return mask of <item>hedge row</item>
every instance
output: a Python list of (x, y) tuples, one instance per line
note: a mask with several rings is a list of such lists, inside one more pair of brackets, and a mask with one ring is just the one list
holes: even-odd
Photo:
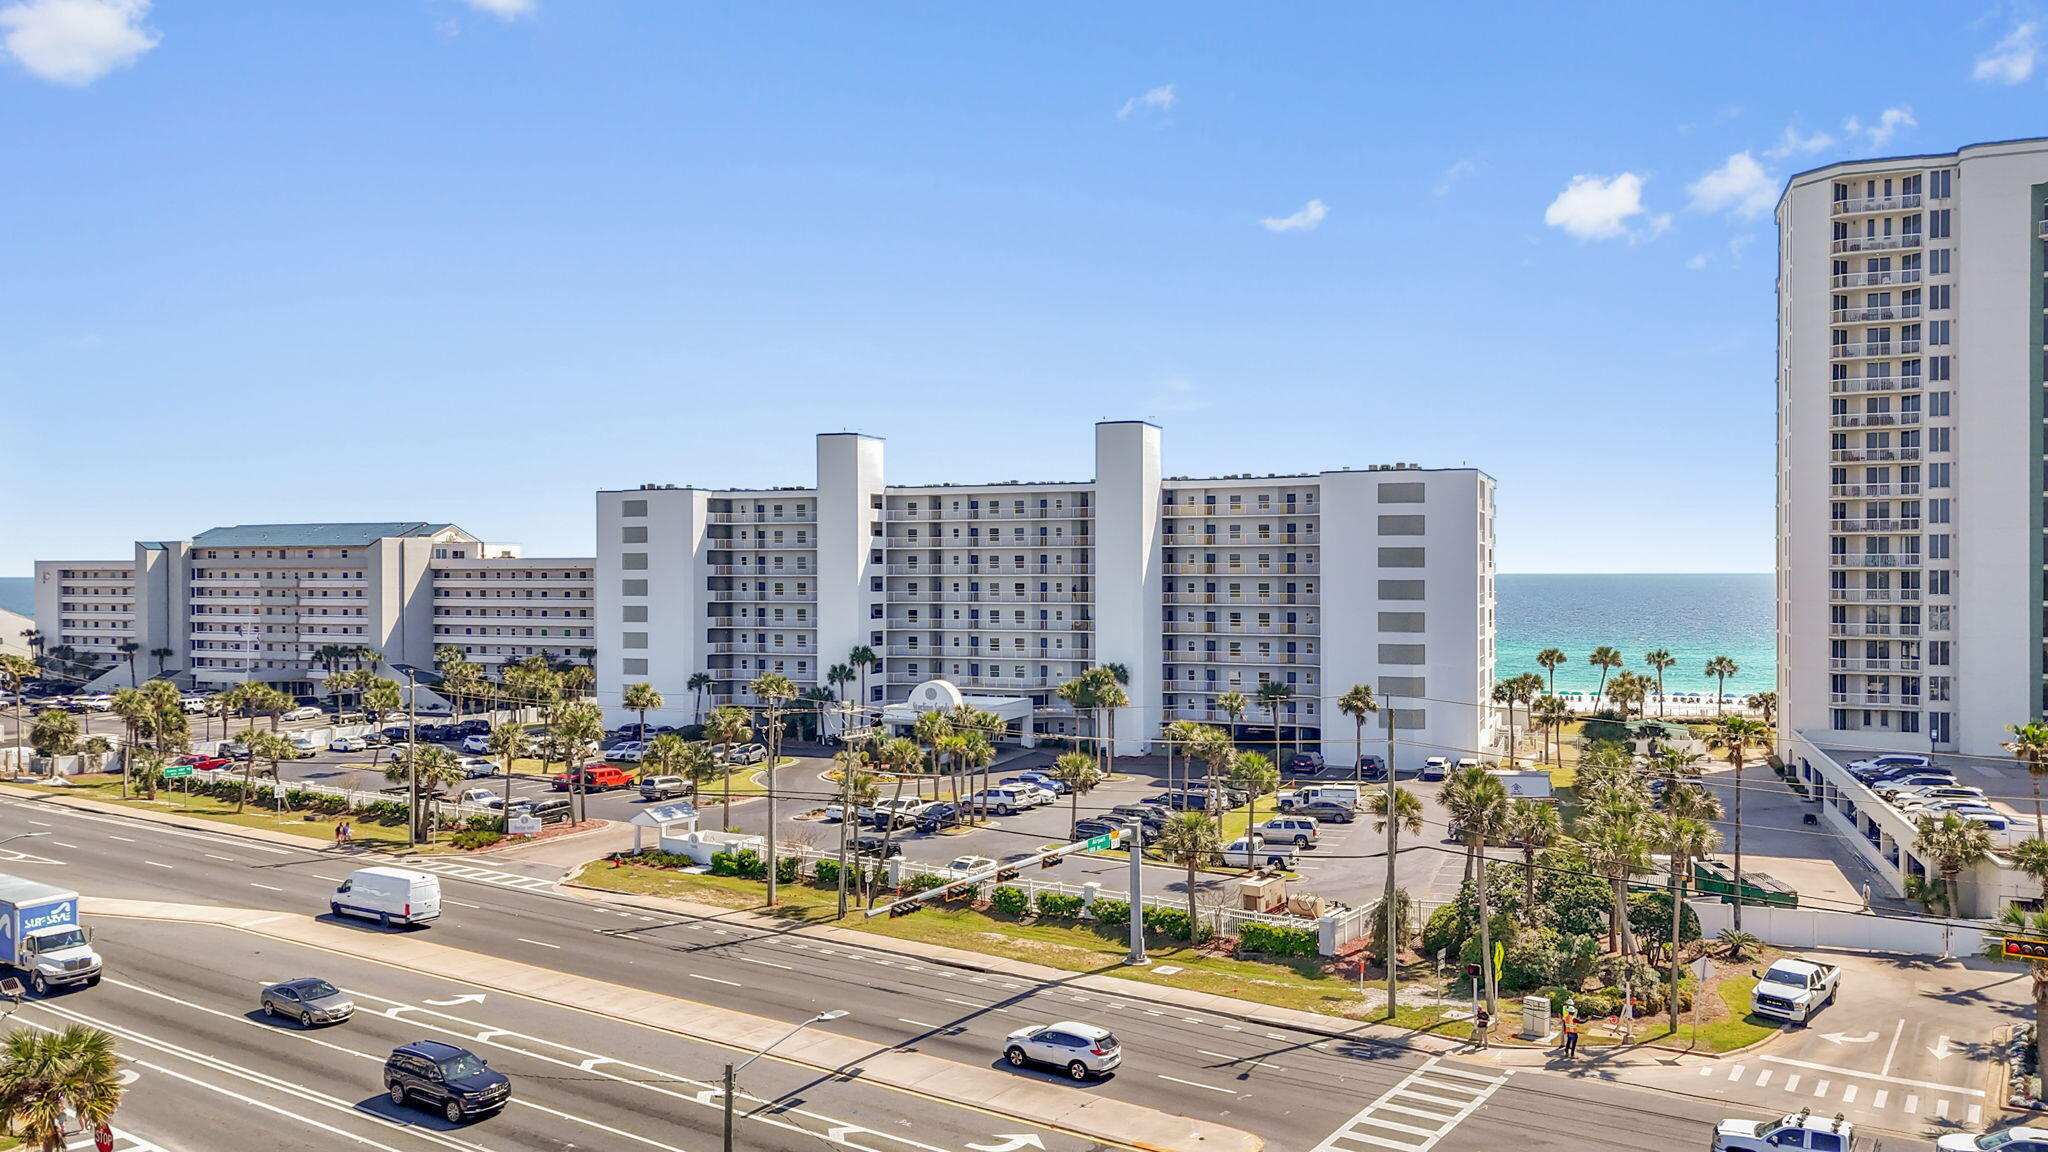
[(1260, 953), (1287, 956), (1313, 957), (1318, 953), (1318, 932), (1308, 929), (1269, 925), (1258, 922), (1247, 922), (1239, 928), (1237, 949), (1242, 953)]

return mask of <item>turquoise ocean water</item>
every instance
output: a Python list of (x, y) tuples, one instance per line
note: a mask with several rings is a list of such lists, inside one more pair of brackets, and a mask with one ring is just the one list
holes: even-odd
[(1651, 673), (1642, 656), (1660, 647), (1669, 650), (1680, 662), (1665, 675), (1666, 691), (1711, 691), (1716, 681), (1702, 674), (1705, 663), (1716, 655), (1730, 656), (1742, 671), (1726, 682), (1729, 692), (1755, 692), (1775, 686), (1774, 581), (1770, 574), (1524, 574), (1497, 576), (1497, 675), (1503, 678), (1525, 671), (1544, 672), (1534, 658), (1545, 647), (1561, 648), (1572, 660), (1557, 669), (1556, 687), (1591, 692), (1599, 687), (1599, 670), (1586, 663), (1586, 656), (1600, 644), (1617, 648), (1633, 672)]
[(0, 608), (33, 617), (34, 612), (34, 585), (32, 577), (0, 577)]

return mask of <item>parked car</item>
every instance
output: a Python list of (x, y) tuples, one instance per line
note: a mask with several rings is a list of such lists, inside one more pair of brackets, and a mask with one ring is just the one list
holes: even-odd
[(1040, 806), (1053, 803), (1063, 792), (1047, 787), (1044, 783), (1032, 776), (1026, 775), (1005, 777), (997, 782), (1001, 787), (1014, 787), (1024, 790), (1025, 794)]
[(489, 751), (489, 739), (487, 735), (472, 734), (464, 736), (460, 744), (460, 750), (465, 753), (476, 754), (483, 754)]
[(609, 761), (637, 763), (643, 759), (647, 745), (636, 740), (610, 746), (603, 751), (603, 758)]
[(1006, 778), (1004, 783), (1011, 779), (1020, 779), (1035, 783), (1063, 797), (1071, 790), (1071, 786), (1046, 772), (1033, 770), (1019, 773), (1014, 777)]
[(1359, 779), (1372, 782), (1384, 782), (1387, 777), (1387, 771), (1384, 759), (1376, 755), (1369, 755), (1362, 757), (1357, 769)]
[(465, 738), (472, 736), (488, 735), (491, 727), (490, 722), (480, 719), (476, 719), (462, 722), (454, 726), (456, 734)]
[(731, 750), (724, 757), (733, 763), (748, 765), (763, 763), (768, 755), (765, 745), (758, 743), (748, 743)]
[(1284, 763), (1284, 771), (1290, 774), (1310, 774), (1322, 772), (1326, 766), (1324, 758), (1319, 752), (1309, 751), (1299, 751), (1288, 756)]
[(503, 1109), (510, 1097), (510, 1081), (506, 1076), (488, 1068), (486, 1060), (463, 1048), (438, 1041), (426, 1040), (400, 1046), (386, 1058), (384, 1073), (386, 1091), (393, 1105), (403, 1107), (413, 1102), (440, 1112), (449, 1123), (459, 1123)]
[(1305, 817), (1318, 822), (1345, 824), (1353, 822), (1358, 818), (1357, 810), (1336, 801), (1320, 799), (1298, 802), (1288, 811), (1291, 816)]
[(2023, 1127), (2006, 1128), (1983, 1134), (1965, 1133), (1953, 1133), (1939, 1137), (1936, 1142), (1937, 1152), (2048, 1152), (2048, 1127)]
[(1121, 1062), (1120, 1043), (1109, 1030), (1095, 1025), (1069, 1021), (1019, 1028), (1005, 1038), (1004, 1059), (1013, 1067), (1021, 1068), (1033, 1063), (1060, 1068), (1073, 1080), (1080, 1081), (1112, 1072)]
[(223, 756), (188, 755), (179, 759), (176, 764), (190, 767), (196, 772), (228, 768), (233, 762), (230, 758)]
[(991, 811), (1005, 816), (1037, 806), (1021, 789), (1012, 787), (997, 787), (974, 792), (966, 801), (969, 807), (981, 811)]
[(998, 862), (989, 857), (974, 855), (962, 855), (955, 858), (935, 874), (956, 879), (980, 871), (995, 867)]
[(947, 827), (958, 825), (962, 818), (961, 808), (949, 802), (939, 802), (927, 806), (918, 812), (916, 828), (921, 833), (936, 833)]
[(607, 764), (592, 764), (576, 770), (555, 775), (550, 782), (554, 791), (568, 791), (578, 788), (584, 791), (600, 792), (629, 787), (635, 784), (632, 776), (621, 769)]
[(491, 789), (479, 787), (472, 787), (461, 790), (455, 798), (457, 804), (489, 807), (494, 799), (502, 807), (503, 801), (502, 795)]
[(862, 835), (852, 841), (853, 850), (857, 855), (881, 858), (903, 856), (903, 845), (892, 839), (885, 844), (885, 837), (877, 835)]
[(1932, 760), (1927, 756), (1915, 754), (1888, 754), (1880, 756), (1851, 761), (1846, 770), (1859, 779), (1868, 779), (1882, 773), (1898, 770), (1932, 767)]
[(289, 980), (264, 987), (259, 998), (260, 1007), (266, 1016), (287, 1018), (297, 1021), (302, 1028), (310, 1028), (317, 1024), (344, 1022), (352, 1016), (354, 1006), (352, 1000), (326, 980), (308, 977)]
[(675, 775), (655, 775), (643, 777), (639, 783), (638, 790), (643, 800), (656, 801), (693, 795), (695, 791), (695, 785), (685, 778)]
[(499, 773), (499, 764), (491, 759), (480, 757), (460, 757), (458, 764), (466, 778), (476, 778), (493, 776)]
[(1257, 827), (1254, 831), (1267, 842), (1292, 843), (1298, 848), (1304, 848), (1315, 843), (1319, 835), (1318, 818), (1300, 814), (1291, 814), (1272, 818)]
[(359, 737), (368, 748), (376, 748), (385, 747), (392, 743), (391, 739), (380, 731), (367, 733)]
[(320, 708), (308, 705), (303, 705), (291, 709), (283, 713), (280, 718), (282, 722), (295, 722), (316, 719), (323, 715)]
[(246, 745), (238, 741), (221, 742), (217, 747), (217, 752), (220, 757), (235, 761), (241, 761), (250, 759), (250, 751)]
[(539, 819), (543, 824), (566, 823), (574, 818), (574, 801), (568, 797), (548, 797), (525, 800), (516, 798), (509, 815), (530, 815)]
[(409, 737), (409, 730), (407, 726), (401, 725), (395, 725), (382, 728), (379, 733), (391, 741), (406, 741)]
[(363, 752), (368, 746), (362, 737), (352, 736), (345, 736), (333, 739), (328, 746), (330, 751), (345, 753)]
[(1450, 762), (1447, 757), (1433, 756), (1425, 760), (1419, 779), (1426, 781), (1441, 781), (1446, 779), (1450, 769)]
[(296, 758), (301, 759), (310, 758), (316, 755), (319, 749), (312, 739), (302, 734), (292, 734), (287, 736), (287, 741), (291, 744), (295, 751)]
[(182, 711), (188, 714), (202, 714), (206, 712), (207, 705), (205, 696), (186, 695), (181, 697), (180, 704)]
[(1257, 867), (1291, 868), (1295, 851), (1293, 844), (1269, 844), (1252, 837), (1237, 837), (1222, 849), (1220, 854), (1225, 865), (1250, 868)]

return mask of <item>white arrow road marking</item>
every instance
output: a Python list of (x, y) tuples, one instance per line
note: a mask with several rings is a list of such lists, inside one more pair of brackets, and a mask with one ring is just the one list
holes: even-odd
[(453, 1006), (468, 1003), (482, 1003), (486, 998), (486, 994), (476, 993), (460, 995), (446, 1000), (424, 1000), (425, 1004), (437, 1006)]
[(966, 1147), (983, 1152), (1011, 1152), (1029, 1146), (1043, 1150), (1045, 1146), (1039, 1136), (1032, 1134), (998, 1134), (993, 1138), (998, 1142), (989, 1144), (967, 1143)]
[(1880, 1033), (1872, 1031), (1863, 1035), (1857, 1036), (1851, 1036), (1844, 1033), (1833, 1033), (1825, 1034), (1820, 1038), (1834, 1044), (1854, 1043), (1858, 1044), (1874, 1042)]
[(125, 1068), (118, 1072), (116, 1078), (117, 1084), (123, 1087), (131, 1086), (139, 1080), (140, 1074), (138, 1070), (133, 1068)]
[(1927, 1048), (1937, 1061), (1945, 1060), (1956, 1053), (1951, 1044), (1950, 1037), (1944, 1034), (1939, 1037), (1937, 1043)]

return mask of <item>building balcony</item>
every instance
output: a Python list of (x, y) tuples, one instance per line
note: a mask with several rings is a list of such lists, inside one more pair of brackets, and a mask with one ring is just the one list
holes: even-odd
[[(1831, 531), (1846, 534), (1883, 534), (1918, 531), (1921, 525), (1920, 518), (1908, 518), (1878, 519), (1873, 518), (1836, 520), (1831, 522)], [(1917, 563), (1919, 558), (1915, 555), (1912, 563)]]
[(889, 522), (926, 522), (940, 519), (940, 511), (935, 508), (921, 508), (915, 512), (901, 507), (885, 509), (884, 519)]
[(1915, 603), (1921, 600), (1922, 594), (1919, 589), (1865, 589), (1849, 588), (1838, 589), (1830, 588), (1829, 598), (1832, 603)]
[(1843, 484), (1831, 486), (1831, 496), (1844, 498), (1883, 498), (1919, 495), (1922, 486), (1917, 482), (1904, 483), (1879, 483)]
[(1248, 578), (1279, 575), (1315, 574), (1319, 572), (1319, 561), (1297, 561), (1262, 564), (1233, 565), (1226, 563), (1168, 563), (1163, 566), (1166, 575), (1213, 575)]
[(1163, 536), (1163, 543), (1170, 547), (1260, 547), (1278, 545), (1314, 545), (1320, 543), (1319, 532), (1274, 532), (1257, 535), (1187, 532), (1170, 532)]
[(1919, 658), (1832, 658), (1829, 662), (1830, 670), (1838, 672), (1873, 673), (1902, 673), (1919, 672), (1921, 665)]
[(749, 641), (710, 642), (706, 646), (707, 652), (719, 654), (753, 654), (800, 657), (814, 657), (820, 652), (816, 647), (807, 645), (778, 644)]
[(1922, 308), (1919, 304), (1907, 305), (1872, 305), (1834, 310), (1831, 323), (1838, 324), (1862, 324), (1913, 319), (1921, 316)]
[[(460, 616), (437, 613), (432, 620), (437, 627), (485, 626), (519, 626), (529, 628), (588, 628), (594, 626), (593, 617), (547, 616), (511, 614), (483, 614)], [(324, 620), (331, 623), (331, 619), (316, 617), (301, 617), (318, 622)]]
[(924, 599), (937, 602), (998, 604), (1015, 603), (1066, 603), (1091, 599), (1089, 591), (1082, 590), (1077, 592), (1034, 592), (998, 594), (986, 591), (978, 592), (949, 592), (932, 594)]
[(1918, 354), (1923, 344), (1919, 339), (1904, 339), (1896, 341), (1869, 341), (1834, 345), (1830, 347), (1830, 361), (1837, 362), (1865, 359), (1886, 358)]
[(1832, 288), (1839, 289), (1871, 288), (1920, 283), (1922, 279), (1922, 269), (1910, 269), (1847, 273), (1832, 276)]
[(994, 578), (1045, 575), (1086, 575), (1092, 573), (1092, 565), (1085, 563), (1063, 563), (1027, 564), (1023, 566), (969, 563), (938, 566), (928, 566), (909, 564), (891, 564), (887, 566), (888, 574), (943, 579), (959, 576), (984, 576)]
[(745, 602), (816, 602), (817, 596), (815, 592), (804, 592), (776, 593), (764, 591), (733, 589), (717, 589), (710, 593), (711, 601), (718, 603)]
[(803, 513), (787, 512), (780, 514), (769, 512), (736, 512), (708, 513), (706, 522), (710, 524), (749, 524), (776, 523), (807, 524), (816, 522), (815, 509)]
[(1311, 665), (1320, 663), (1315, 654), (1271, 652), (1267, 653), (1249, 652), (1230, 653), (1223, 651), (1190, 651), (1169, 649), (1163, 653), (1164, 659), (1171, 663), (1238, 664), (1277, 665)]
[(1892, 196), (1855, 198), (1834, 201), (1831, 207), (1831, 215), (1837, 217), (1863, 214), (1900, 212), (1921, 207), (1922, 195), (1915, 193)]
[(1886, 236), (1849, 237), (1832, 242), (1831, 251), (1836, 254), (1856, 252), (1907, 250), (1920, 248), (1923, 236), (1916, 232)]
[(1921, 626), (1917, 624), (1901, 624), (1865, 622), (1861, 623), (1830, 623), (1829, 635), (1833, 637), (1855, 638), (1862, 637), (1878, 638), (1891, 637), (1918, 637), (1921, 633)]
[(984, 508), (976, 510), (965, 510), (957, 514), (947, 511), (946, 518), (994, 520), (1085, 519), (1093, 517), (1092, 506), (1083, 505), (1064, 509), (1056, 508), (1040, 509), (1029, 507), (1021, 511), (1014, 509)]
[(1228, 636), (1316, 635), (1320, 630), (1318, 623), (1272, 623), (1264, 625), (1232, 625), (1220, 622), (1192, 621), (1169, 621), (1164, 624), (1165, 631), (1170, 634), (1198, 634)]
[(1165, 595), (1167, 603), (1194, 605), (1246, 606), (1250, 607), (1277, 606), (1315, 605), (1320, 603), (1320, 593), (1277, 594), (1264, 596), (1233, 596), (1223, 593), (1168, 591)]
[(1856, 448), (1831, 450), (1831, 459), (1837, 463), (1899, 461), (1910, 462), (1921, 460), (1921, 448)]
[(1831, 703), (1838, 706), (1904, 709), (1917, 709), (1921, 702), (1921, 696), (1884, 693), (1875, 694), (1865, 693), (1831, 693)]
[(1916, 391), (1923, 387), (1923, 377), (1919, 375), (1894, 376), (1893, 375), (1858, 377), (1831, 381), (1831, 393), (1840, 394)]
[(709, 566), (710, 574), (718, 576), (735, 576), (749, 578), (774, 579), (809, 577), (817, 574), (807, 566), (801, 566), (777, 568), (742, 564), (717, 564)]
[(1313, 501), (1299, 503), (1291, 502), (1233, 506), (1221, 504), (1167, 503), (1162, 506), (1162, 517), (1172, 519), (1211, 519), (1227, 517), (1294, 517), (1319, 515), (1319, 505)]
[(1919, 426), (1923, 420), (1920, 412), (1905, 412), (1855, 413), (1832, 414), (1830, 424), (1831, 428), (1846, 428)]

